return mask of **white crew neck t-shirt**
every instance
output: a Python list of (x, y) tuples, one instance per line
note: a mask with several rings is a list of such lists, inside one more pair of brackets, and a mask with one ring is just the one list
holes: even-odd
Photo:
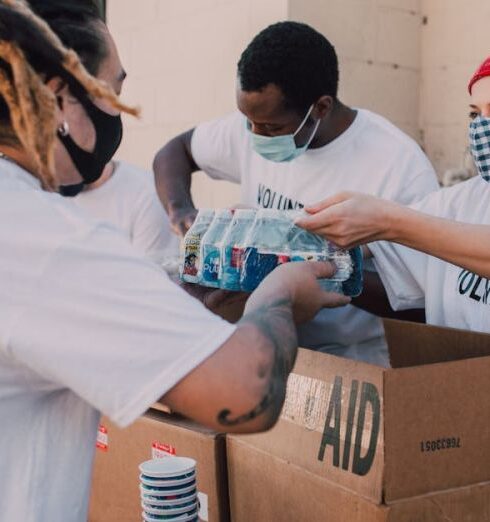
[[(434, 325), (490, 333), (490, 281), (469, 271), (426, 254), (397, 244), (386, 242), (377, 242), (369, 245), (374, 257), (375, 262), (393, 308), (399, 310), (425, 306), (427, 323)], [(416, 210), (435, 216), (465, 223), (490, 225), (490, 184), (478, 176), (467, 181), (434, 193), (412, 206)]]
[(150, 173), (125, 162), (117, 161), (113, 175), (101, 186), (81, 193), (73, 199), (80, 207), (85, 209), (91, 215), (103, 221), (113, 224), (126, 233), (133, 245), (154, 261), (160, 262), (167, 258), (173, 258), (179, 255), (179, 239), (171, 230), (169, 219), (157, 195), (153, 177)]
[[(366, 110), (358, 110), (355, 120), (348, 129), (332, 142), (318, 149), (309, 149), (294, 161), (279, 163), (265, 160), (252, 149), (251, 136), (246, 127), (246, 119), (241, 113), (236, 112), (224, 118), (201, 124), (194, 131), (191, 144), (193, 158), (201, 169), (213, 178), (223, 179), (241, 184), (241, 203), (251, 206), (282, 209), (300, 208), (307, 204), (311, 204), (342, 191), (353, 190), (408, 204), (439, 188), (433, 168), (419, 146), (410, 138), (384, 118)], [(374, 316), (352, 306), (321, 311), (314, 320), (300, 329), (300, 342), (302, 346), (378, 364), (388, 365), (388, 357), (381, 320)]]
[(109, 225), (90, 218), (71, 201), (41, 190), (39, 182), (17, 166), (2, 159), (0, 163), (0, 446), (0, 520), (30, 522), (86, 522), (92, 462), (100, 411), (120, 426), (126, 426), (139, 417), (144, 411), (220, 347), (235, 332), (235, 327), (215, 316), (171, 281), (157, 266), (134, 249), (122, 232)]

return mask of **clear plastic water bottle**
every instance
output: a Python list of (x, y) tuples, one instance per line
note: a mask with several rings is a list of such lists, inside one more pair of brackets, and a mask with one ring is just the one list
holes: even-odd
[(183, 281), (191, 283), (198, 283), (198, 274), (200, 263), (200, 252), (201, 240), (208, 229), (214, 217), (214, 211), (209, 209), (200, 209), (193, 224), (186, 234), (182, 243), (181, 254), (181, 259), (180, 276)]
[(337, 271), (331, 278), (320, 280), (320, 284), (325, 290), (340, 293), (351, 296), (355, 296), (359, 295), (362, 289), (362, 255), (359, 247), (350, 251), (342, 249), (331, 242), (316, 234), (311, 233), (293, 224), (294, 222), (302, 213), (297, 211), (293, 211), (289, 213), (292, 223), (292, 227), (289, 232), (288, 243), (291, 257), (291, 261), (329, 261), (335, 264)]
[(262, 209), (257, 212), (255, 221), (248, 235), (244, 249), (242, 268), (240, 279), (240, 289), (249, 292), (255, 290), (262, 280), (279, 265), (288, 262), (290, 259), (287, 241), (289, 231), (291, 227), (291, 219), (284, 211), (269, 209)]
[(199, 268), (198, 277), (199, 283), (204, 286), (217, 288), (220, 286), (219, 279), (221, 255), (221, 246), (226, 232), (233, 218), (233, 211), (229, 209), (222, 209), (216, 211), (214, 218), (207, 231), (202, 238), (200, 248), (200, 256), (201, 262)]
[(237, 209), (234, 214), (233, 219), (226, 233), (221, 246), (221, 258), (219, 278), (220, 282), (220, 288), (237, 291), (240, 290), (240, 277), (243, 260), (243, 256), (246, 239), (248, 233), (252, 227), (257, 213), (256, 209)]

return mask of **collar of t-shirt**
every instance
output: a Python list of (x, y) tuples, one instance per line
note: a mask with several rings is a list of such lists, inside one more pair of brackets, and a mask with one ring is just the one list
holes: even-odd
[(347, 129), (346, 129), (332, 141), (318, 148), (308, 148), (306, 152), (302, 157), (306, 157), (313, 158), (319, 155), (326, 154), (324, 153), (334, 154), (352, 141), (362, 130), (365, 125), (366, 119), (365, 110), (354, 108), (356, 114), (354, 119)]

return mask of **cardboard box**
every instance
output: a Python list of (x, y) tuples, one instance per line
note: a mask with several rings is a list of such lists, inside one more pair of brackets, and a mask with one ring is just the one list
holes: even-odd
[(227, 443), (229, 459), (229, 474), (231, 513), (233, 522), (404, 522), (490, 522), (490, 483), (417, 497), (407, 500), (398, 501), (390, 505), (379, 505), (343, 488), (339, 487), (320, 477), (285, 460), (265, 452), (239, 437), (230, 437)]
[[(481, 334), (395, 321), (386, 321), (386, 331), (394, 368), (388, 369), (305, 350), (300, 351), (294, 371), (289, 380), (286, 402), (279, 423), (268, 433), (230, 439), (228, 453), (231, 490), (235, 510), (237, 495), (244, 496), (239, 480), (250, 480), (248, 473), (261, 483), (269, 502), (269, 488), (280, 488), (281, 479), (287, 481), (292, 489), (300, 488), (306, 493), (295, 474), (310, 476), (311, 488), (315, 483), (319, 495), (314, 502), (322, 503), (321, 488), (328, 483), (355, 493), (374, 504), (391, 503), (398, 500), (490, 481), (490, 335)], [(271, 480), (269, 475), (272, 464), (282, 471)], [(250, 451), (245, 459), (242, 451), (246, 445)], [(253, 467), (251, 453), (257, 461)], [(273, 493), (274, 503), (280, 502)]]
[(174, 454), (194, 458), (197, 462), (197, 482), (201, 506), (200, 517), (202, 521), (229, 522), (229, 507), (226, 464), (225, 437), (210, 430), (198, 426), (190, 421), (156, 411), (151, 410), (146, 415), (129, 427), (123, 430), (116, 427), (106, 419), (102, 419), (96, 451), (89, 516), (89, 522), (135, 522), (141, 520), (141, 505), (138, 466), (142, 461)]

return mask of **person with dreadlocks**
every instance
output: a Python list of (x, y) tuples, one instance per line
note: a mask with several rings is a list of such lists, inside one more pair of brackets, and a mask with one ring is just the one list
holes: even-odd
[(122, 133), (120, 112), (137, 113), (119, 101), (114, 91), (120, 89), (124, 74), (114, 43), (92, 0), (0, 0), (0, 153), (0, 336), (0, 511), (2, 520), (30, 522), (86, 522), (92, 455), (101, 411), (120, 426), (127, 426), (157, 400), (199, 422), (221, 431), (250, 432), (268, 429), (277, 420), (285, 395), (286, 382), (297, 352), (296, 325), (314, 315), (322, 306), (338, 306), (349, 302), (345, 297), (322, 291), (316, 279), (332, 276), (335, 267), (327, 263), (293, 263), (272, 273), (248, 300), (243, 319), (235, 326), (218, 317), (174, 283), (112, 227), (89, 217), (63, 194), (75, 194), (84, 184), (96, 182), (119, 145)]

